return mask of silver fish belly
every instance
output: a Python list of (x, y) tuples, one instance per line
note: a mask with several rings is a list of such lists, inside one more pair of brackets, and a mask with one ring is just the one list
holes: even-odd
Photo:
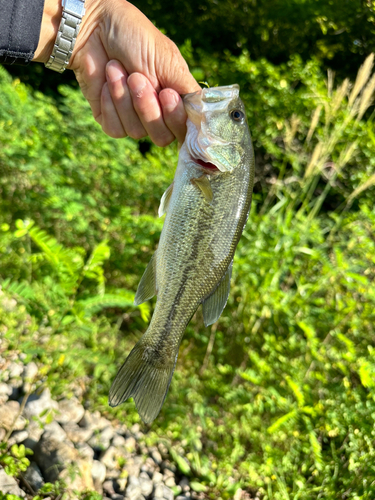
[(156, 418), (166, 397), (176, 363), (180, 343), (187, 325), (198, 306), (202, 303), (204, 322), (206, 327), (218, 320), (225, 306), (229, 292), (233, 256), (249, 214), (254, 176), (254, 156), (243, 104), (239, 97), (239, 86), (204, 88), (200, 94), (189, 94), (183, 98), (188, 115), (186, 139), (181, 148), (174, 181), (162, 198), (159, 214), (167, 212), (158, 248), (151, 260), (140, 282), (135, 299), (137, 305), (157, 294), (157, 301), (149, 328), (131, 352), (115, 378), (110, 391), (109, 404), (115, 407), (133, 395), (140, 416), (145, 423), (150, 423)]

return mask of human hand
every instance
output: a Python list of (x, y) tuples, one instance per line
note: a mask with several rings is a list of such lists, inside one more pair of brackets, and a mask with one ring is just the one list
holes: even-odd
[[(190, 73), (186, 64), (175, 44), (154, 27), (152, 23), (135, 7), (124, 0), (86, 0), (85, 5), (86, 11), (68, 69), (73, 69), (84, 94), (90, 104), (94, 117), (109, 136), (116, 137), (130, 136), (137, 139), (149, 135), (152, 141), (159, 146), (165, 146), (177, 138), (179, 142), (183, 142), (186, 131), (186, 115), (180, 95), (201, 89)], [(37, 51), (35, 60), (47, 60), (46, 51)], [(47, 25), (43, 16), (41, 39), (43, 45), (43, 25), (49, 28), (49, 37), (51, 32), (51, 22)], [(56, 0), (46, 0), (46, 8), (54, 9)], [(55, 28), (57, 20), (61, 19), (61, 11), (53, 16)]]

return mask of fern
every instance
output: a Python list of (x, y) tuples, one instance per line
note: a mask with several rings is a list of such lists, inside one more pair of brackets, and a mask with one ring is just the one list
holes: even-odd
[(35, 299), (35, 292), (33, 288), (25, 281), (20, 282), (12, 281), (8, 278), (1, 282), (1, 288), (11, 294), (19, 297), (26, 300)]
[(81, 308), (88, 314), (92, 314), (100, 311), (105, 308), (115, 307), (122, 308), (131, 307), (135, 307), (133, 301), (134, 301), (134, 294), (129, 294), (133, 296), (131, 300), (129, 297), (123, 297), (119, 295), (111, 294), (105, 294), (102, 296), (99, 295), (85, 300), (80, 300), (75, 302), (76, 308)]

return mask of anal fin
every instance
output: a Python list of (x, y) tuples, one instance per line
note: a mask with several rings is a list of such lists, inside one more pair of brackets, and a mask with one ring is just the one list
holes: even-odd
[(214, 323), (218, 320), (221, 315), (224, 308), (227, 302), (230, 290), (230, 284), (232, 269), (233, 260), (228, 267), (226, 272), (220, 282), (218, 286), (212, 294), (204, 300), (202, 304), (204, 323), (206, 327)]
[(152, 257), (141, 279), (135, 296), (134, 303), (135, 305), (139, 305), (148, 300), (152, 298), (156, 293), (156, 251)]

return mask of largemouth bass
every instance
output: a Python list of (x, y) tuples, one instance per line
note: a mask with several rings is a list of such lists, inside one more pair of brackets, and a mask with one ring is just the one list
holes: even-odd
[(229, 293), (233, 256), (249, 214), (254, 176), (254, 158), (251, 138), (246, 119), (244, 106), (239, 96), (239, 85), (205, 88), (199, 93), (185, 95), (183, 101), (188, 115), (186, 139), (181, 148), (174, 182), (163, 195), (158, 213), (166, 216), (158, 248), (141, 279), (135, 298), (135, 304), (140, 304), (157, 294), (157, 301), (149, 328), (133, 349), (118, 373), (110, 389), (109, 404), (115, 407), (132, 396), (142, 420), (146, 423), (152, 422), (159, 413), (167, 394), (177, 360), (180, 343), (186, 327), (199, 305), (202, 304), (204, 322), (207, 327), (217, 321), (225, 307)]

